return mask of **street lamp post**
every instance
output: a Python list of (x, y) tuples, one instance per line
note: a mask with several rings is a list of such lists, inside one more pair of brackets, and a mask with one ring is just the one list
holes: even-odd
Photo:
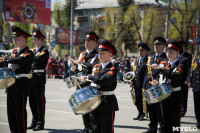
[(196, 46), (196, 51), (195, 55), (198, 56), (199, 52), (199, 41), (200, 43), (199, 36), (200, 38), (199, 33), (199, 14), (200, 16), (199, 10), (200, 10), (198, 5), (197, 10), (197, 15), (196, 26), (197, 24), (196, 29), (196, 39), (198, 38), (198, 40), (196, 40), (196, 42), (197, 43)]
[(166, 21), (165, 34), (165, 39), (168, 39), (168, 34), (169, 24), (170, 12), (171, 0), (168, 0), (167, 14)]
[(73, 57), (73, 26), (74, 14), (73, 1), (74, 0), (71, 0), (71, 19), (70, 32), (70, 56)]

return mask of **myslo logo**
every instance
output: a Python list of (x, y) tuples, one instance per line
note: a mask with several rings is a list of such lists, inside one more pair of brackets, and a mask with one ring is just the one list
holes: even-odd
[(172, 131), (197, 131), (198, 130), (197, 127), (173, 127)]

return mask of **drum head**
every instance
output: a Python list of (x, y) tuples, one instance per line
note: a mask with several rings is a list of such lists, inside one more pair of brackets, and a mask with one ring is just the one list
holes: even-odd
[(4, 89), (9, 87), (13, 85), (15, 82), (15, 78), (9, 77), (11, 78), (1, 79), (0, 80), (0, 89)]
[(69, 103), (72, 108), (72, 110), (73, 110), (75, 114), (80, 115), (86, 114), (92, 111), (98, 107), (100, 105), (101, 101), (101, 97), (97, 89), (93, 87), (89, 86), (85, 86), (87, 87), (84, 87), (78, 90), (74, 93), (73, 93), (69, 99)]
[(6, 79), (0, 79), (0, 89), (5, 89), (6, 88), (5, 83), (6, 83)]
[(86, 114), (92, 111), (97, 108), (100, 104), (101, 102), (101, 98), (97, 96), (95, 97), (89, 98), (89, 99), (83, 102), (79, 105), (73, 110), (75, 114), (77, 114), (81, 115)]
[(7, 78), (6, 82), (5, 83), (6, 88), (12, 86), (15, 82), (15, 78)]

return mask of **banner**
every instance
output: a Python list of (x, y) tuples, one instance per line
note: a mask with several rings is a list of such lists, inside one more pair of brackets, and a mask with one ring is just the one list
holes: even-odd
[(196, 26), (192, 26), (191, 29), (191, 39), (195, 39), (196, 37)]
[(5, 0), (5, 4), (4, 19), (6, 21), (13, 21), (29, 23), (37, 23), (45, 25), (51, 25), (51, 0)]
[[(55, 31), (56, 29), (55, 34), (56, 45), (57, 44), (66, 45), (66, 44), (70, 45), (70, 29), (62, 28), (56, 28)], [(74, 45), (77, 44), (78, 35), (78, 31), (76, 30), (74, 30), (73, 35), (74, 33), (73, 37)]]

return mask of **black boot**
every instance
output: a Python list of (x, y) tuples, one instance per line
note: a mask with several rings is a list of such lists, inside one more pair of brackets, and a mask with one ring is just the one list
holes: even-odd
[(37, 125), (32, 123), (31, 125), (26, 128), (29, 129), (34, 129), (36, 126)]

